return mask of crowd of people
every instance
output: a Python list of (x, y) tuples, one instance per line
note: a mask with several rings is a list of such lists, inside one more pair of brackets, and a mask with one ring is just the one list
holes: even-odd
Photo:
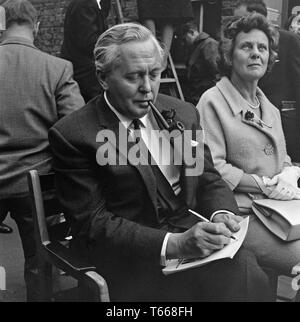
[[(35, 169), (42, 174), (54, 171), (58, 197), (72, 231), (74, 247), (79, 244), (89, 260), (105, 278), (108, 284), (111, 301), (270, 301), (274, 298), (266, 268), (277, 274), (289, 274), (300, 261), (300, 241), (284, 242), (271, 233), (252, 212), (253, 199), (266, 198), (283, 201), (300, 200), (300, 169), (295, 162), (300, 161), (299, 133), (300, 103), (298, 86), (300, 81), (300, 36), (290, 31), (275, 29), (267, 19), (267, 8), (263, 1), (238, 0), (233, 17), (223, 25), (219, 42), (200, 30), (193, 22), (192, 2), (181, 0), (137, 1), (141, 23), (124, 23), (108, 28), (106, 20), (111, 6), (110, 0), (72, 0), (66, 12), (61, 58), (50, 56), (34, 46), (39, 25), (37, 12), (29, 0), (6, 0), (1, 3), (6, 15), (0, 45), (0, 233), (10, 233), (12, 229), (3, 223), (8, 212), (17, 223), (25, 258), (24, 271), (28, 301), (36, 301), (36, 274), (38, 266), (30, 201), (26, 179), (28, 170)], [(166, 67), (166, 56), (170, 53), (175, 23), (182, 22), (183, 39), (191, 50), (187, 65), (187, 73), (192, 95), (187, 102), (159, 93), (161, 74)], [(250, 217), (248, 232), (243, 244), (233, 259), (217, 261), (202, 267), (167, 276), (161, 272), (170, 259), (205, 258), (228, 245), (245, 217)], [(191, 133), (192, 156), (201, 167), (192, 171), (183, 154), (175, 160), (176, 151), (183, 149), (161, 129), (180, 123), (181, 134)], [(135, 156), (143, 157), (146, 163), (133, 163), (131, 149), (139, 149)], [(152, 142), (159, 131), (165, 139), (163, 149), (160, 140)], [(191, 208), (206, 218), (203, 222), (190, 212)], [(172, 118), (162, 122), (163, 116), (171, 114)], [(158, 28), (162, 42), (156, 38)]]

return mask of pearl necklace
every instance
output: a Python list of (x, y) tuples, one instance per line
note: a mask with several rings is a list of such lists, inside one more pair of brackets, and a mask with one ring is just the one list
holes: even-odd
[(258, 109), (260, 106), (261, 105), (259, 100), (258, 99), (256, 95), (255, 98), (255, 99), (257, 103), (256, 105), (253, 105), (246, 100), (247, 104), (253, 109)]

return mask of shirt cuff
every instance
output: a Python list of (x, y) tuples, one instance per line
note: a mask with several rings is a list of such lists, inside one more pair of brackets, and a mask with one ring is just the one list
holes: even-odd
[(160, 261), (160, 265), (162, 266), (166, 266), (166, 251), (168, 240), (171, 234), (172, 233), (167, 233), (164, 239), (161, 251)]
[(211, 223), (212, 222), (214, 217), (218, 214), (223, 213), (228, 214), (235, 215), (234, 213), (226, 210), (219, 210), (215, 212), (214, 212), (210, 218)]

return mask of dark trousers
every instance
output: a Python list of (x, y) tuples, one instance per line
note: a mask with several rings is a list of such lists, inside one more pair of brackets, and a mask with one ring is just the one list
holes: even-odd
[(27, 297), (27, 301), (33, 301), (36, 299), (34, 293), (36, 282), (37, 259), (36, 252), (36, 247), (34, 237), (34, 227), (32, 217), (31, 205), (29, 197), (22, 197), (18, 198), (14, 198), (4, 199), (0, 200), (0, 220), (5, 218), (9, 211), (11, 216), (14, 219), (17, 225), (22, 244), (24, 255), (25, 262), (24, 267), (24, 276), (26, 285)]
[(167, 276), (163, 275), (159, 267), (154, 268), (152, 263), (147, 263), (141, 264), (137, 269), (135, 261), (130, 261), (131, 265), (124, 267), (124, 261), (117, 263), (116, 259), (111, 261), (111, 269), (103, 269), (103, 257), (98, 255), (97, 248), (93, 250), (91, 256), (94, 260), (94, 264), (98, 264), (99, 270), (107, 280), (110, 294), (112, 301), (127, 301), (131, 302), (140, 301), (145, 301), (173, 302), (180, 301), (191, 302), (195, 301), (214, 302), (264, 302), (273, 300), (269, 278), (257, 263), (255, 256), (250, 252), (242, 248), (231, 261), (231, 259), (216, 261), (202, 267)]

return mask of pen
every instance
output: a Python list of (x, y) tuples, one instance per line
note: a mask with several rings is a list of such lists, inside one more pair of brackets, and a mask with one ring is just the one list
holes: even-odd
[[(203, 222), (207, 222), (207, 223), (211, 222), (209, 220), (198, 213), (190, 209), (188, 211), (192, 214), (196, 216), (202, 220)], [(237, 241), (237, 238), (233, 236), (230, 237), (230, 238), (236, 241)]]

